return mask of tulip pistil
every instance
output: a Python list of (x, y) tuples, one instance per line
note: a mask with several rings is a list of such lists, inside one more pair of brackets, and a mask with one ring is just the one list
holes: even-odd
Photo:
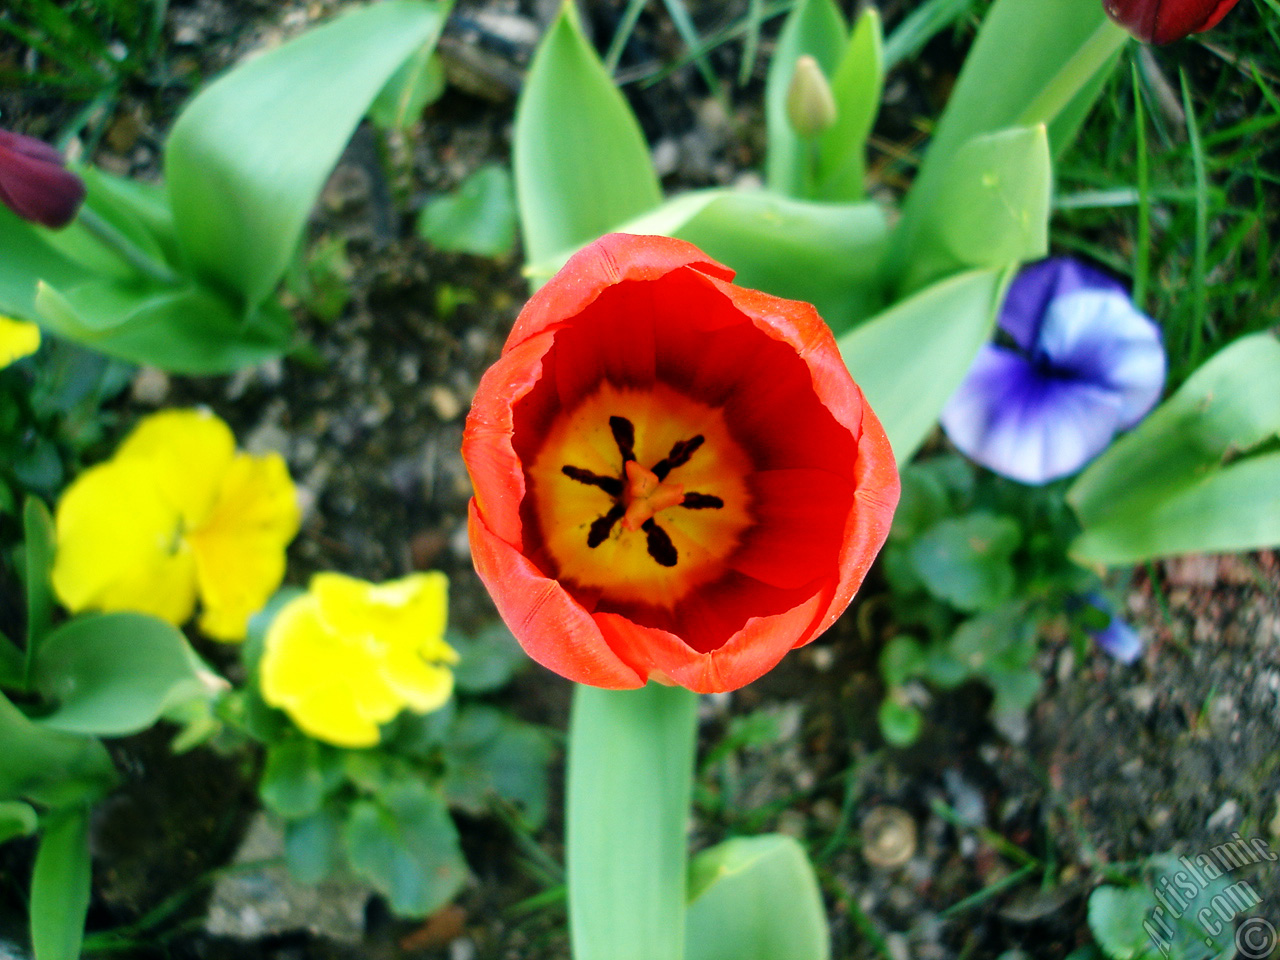
[(660, 383), (644, 390), (605, 383), (575, 407), (558, 415), (528, 471), (531, 499), (540, 534), (560, 577), (608, 597), (671, 606), (692, 588), (721, 574), (753, 519), (749, 477), (753, 468), (749, 457), (727, 428), (723, 412)]
[(599, 488), (615, 499), (615, 503), (588, 528), (587, 544), (592, 550), (606, 541), (619, 520), (626, 531), (645, 531), (647, 552), (654, 561), (665, 567), (674, 567), (680, 556), (669, 535), (654, 520), (656, 514), (674, 507), (693, 509), (723, 509), (724, 500), (714, 495), (693, 492), (686, 494), (683, 485), (665, 480), (671, 471), (686, 464), (706, 440), (702, 434), (675, 443), (668, 454), (651, 469), (645, 468), (635, 459), (634, 444), (635, 432), (633, 424), (626, 418), (615, 415), (609, 418), (610, 429), (622, 457), (623, 477), (604, 476), (569, 464), (561, 467), (562, 474), (580, 483)]

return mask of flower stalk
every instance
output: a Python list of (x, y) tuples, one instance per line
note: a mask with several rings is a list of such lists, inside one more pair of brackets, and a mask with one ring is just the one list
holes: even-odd
[(685, 688), (651, 683), (637, 690), (608, 690), (582, 685), (576, 686), (570, 721), (567, 769), (567, 857), (571, 941), (573, 960), (684, 960), (687, 848), (686, 830), (691, 797), (698, 696)]
[(85, 206), (80, 209), (77, 221), (96, 239), (144, 276), (161, 284), (176, 285), (181, 279), (178, 274), (153, 259), (140, 249), (121, 232), (89, 207)]

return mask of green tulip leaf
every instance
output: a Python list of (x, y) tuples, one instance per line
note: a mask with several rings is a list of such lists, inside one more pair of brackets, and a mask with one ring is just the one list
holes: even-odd
[(107, 736), (125, 736), (151, 726), (167, 708), (205, 691), (218, 680), (201, 664), (180, 630), (156, 618), (136, 613), (111, 613), (82, 616), (59, 626), (45, 637), (36, 654), (32, 680), (38, 691), (57, 707), (34, 722), (44, 727), (65, 732)]
[(429, 200), (420, 213), (417, 226), (419, 234), (441, 250), (497, 258), (506, 257), (511, 251), (515, 241), (516, 211), (511, 179), (505, 168), (498, 165), (485, 165), (476, 170), (452, 193)]
[(537, 49), (517, 106), (513, 149), (515, 181), (526, 259), (536, 264), (591, 241), (624, 222), (661, 204), (662, 192), (637, 120), (582, 32), (573, 4), (566, 3)]
[(1017, 127), (975, 137), (955, 152), (936, 193), (935, 203), (922, 218), (927, 239), (918, 246), (915, 259), (906, 270), (903, 289), (914, 290), (937, 278), (968, 268), (997, 268), (1011, 262), (1037, 259), (1047, 254), (1052, 172), (1048, 141), (1044, 126)]
[(64, 733), (36, 725), (6, 698), (0, 695), (0, 740), (6, 747), (0, 754), (0, 800), (25, 799), (46, 806), (57, 807), (90, 802), (104, 796), (116, 781), (116, 774), (109, 756), (100, 741), (90, 737)]
[(1083, 563), (1128, 564), (1159, 556), (1195, 552), (1234, 552), (1275, 545), (1280, 539), (1280, 455), (1269, 449), (1249, 454), (1280, 434), (1280, 341), (1268, 333), (1244, 337), (1219, 352), (1189, 377), (1176, 393), (1087, 468), (1068, 491), (1067, 498), (1080, 520), (1082, 532), (1072, 545), (1071, 554)]
[(416, 52), (398, 69), (372, 103), (369, 110), (369, 119), (383, 130), (409, 131), (421, 116), (426, 107), (440, 98), (446, 88), (446, 78), (443, 63), (434, 51), (435, 37)]
[(98, 351), (133, 362), (151, 364), (176, 373), (196, 375), (223, 373), (278, 357), (291, 346), (293, 319), (277, 304), (268, 300), (247, 320), (228, 300), (203, 287), (134, 286), (106, 279), (60, 289), (41, 282), (35, 303), (44, 325), (60, 335)]
[(40, 229), (20, 219), (5, 206), (0, 203), (0, 247), (5, 253), (0, 259), (0, 314), (35, 322), (39, 316), (36, 307), (37, 282), (41, 280), (55, 285), (73, 284), (84, 280), (84, 267), (53, 246), (49, 241), (54, 232)]
[(825, 76), (830, 79), (836, 72), (846, 48), (847, 26), (834, 0), (800, 0), (787, 18), (780, 33), (767, 73), (764, 102), (768, 148), (766, 163), (766, 180), (771, 191), (795, 198), (805, 198), (812, 180), (813, 144), (802, 139), (792, 127), (787, 112), (787, 97), (798, 57), (806, 54), (814, 57)]
[(30, 929), (35, 960), (79, 960), (91, 889), (91, 866), (88, 813), (85, 807), (52, 813), (42, 827), (32, 876), (30, 906)]
[(1050, 148), (1054, 153), (1074, 132), (1129, 36), (1111, 21), (1097, 0), (997, 0), (986, 14), (905, 202), (902, 219), (896, 232), (889, 268), (903, 294), (914, 289), (906, 275), (924, 249), (936, 241), (932, 234), (938, 200), (958, 151), (975, 138), (1014, 126), (1046, 125)]
[(867, 5), (859, 17), (832, 79), (832, 88), (837, 110), (835, 123), (821, 136), (817, 171), (816, 198), (826, 201), (844, 202), (861, 200), (865, 194), (866, 143), (879, 109), (884, 79), (883, 38), (880, 17), (875, 7)]
[(397, 916), (420, 919), (447, 903), (461, 887), (468, 873), (459, 848), (457, 832), (442, 797), (420, 781), (402, 777), (382, 787), (376, 799), (359, 800), (352, 805), (343, 833), (350, 863), (355, 873), (384, 895)]
[(409, 0), (386, 0), (355, 10), (237, 66), (203, 89), (185, 108), (174, 125), (165, 149), (164, 166), (176, 227), (186, 258), (200, 274), (239, 296), (246, 307), (254, 308), (271, 293), (294, 255), (309, 213), (354, 129), (391, 77), (414, 53), (435, 42), (448, 11), (448, 4)]
[(979, 270), (958, 275), (932, 285), (840, 337), (837, 342), (847, 366), (885, 428), (899, 465), (907, 463), (935, 426), (940, 411), (962, 381), (981, 345), (987, 341), (995, 322), (996, 313), (1011, 274), (1011, 270)]
[(828, 960), (830, 954), (829, 932), (821, 896), (813, 869), (801, 845), (789, 836), (776, 834), (745, 838), (736, 838), (699, 853), (689, 865), (689, 903), (686, 918), (686, 960)]
[[(874, 203), (828, 204), (789, 199), (770, 192), (712, 189), (679, 195), (651, 212), (615, 227), (625, 233), (670, 236), (692, 242), (713, 258), (733, 267), (739, 284), (779, 296), (812, 303), (832, 329), (842, 330), (880, 310), (883, 302), (877, 282), (878, 268), (887, 238), (887, 226), (882, 209)], [(529, 267), (529, 273), (539, 280), (549, 277), (570, 257), (572, 250), (561, 250), (553, 257)]]

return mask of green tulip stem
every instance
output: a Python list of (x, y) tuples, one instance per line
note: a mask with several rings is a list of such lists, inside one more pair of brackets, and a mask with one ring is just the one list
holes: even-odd
[(162, 284), (175, 285), (181, 282), (181, 277), (166, 266), (157, 262), (140, 249), (119, 230), (87, 206), (82, 206), (76, 222), (83, 226), (87, 232), (136, 270), (148, 278)]
[(1129, 34), (1109, 19), (1104, 19), (1097, 28), (1028, 104), (1016, 121), (1016, 125), (1029, 126), (1042, 123), (1047, 125), (1064, 109), (1094, 75), (1104, 67), (1129, 38)]
[(617, 691), (580, 686), (575, 689), (568, 740), (566, 833), (570, 931), (573, 960), (684, 960), (687, 883), (687, 833), (696, 739), (697, 695), (685, 689), (651, 683), (642, 689)]

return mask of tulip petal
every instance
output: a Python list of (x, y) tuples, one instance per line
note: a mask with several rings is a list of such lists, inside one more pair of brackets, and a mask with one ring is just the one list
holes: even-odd
[(508, 338), (504, 351), (554, 325), (558, 325), (578, 314), (607, 288), (623, 281), (657, 279), (687, 265), (703, 273), (727, 280), (733, 279), (733, 271), (713, 260), (693, 245), (673, 238), (622, 234), (610, 234), (585, 247), (573, 255), (561, 270), (534, 294), (521, 312)]
[(474, 567), (495, 602), (505, 623), (533, 660), (573, 681), (611, 689), (632, 689), (644, 686), (649, 674), (626, 663), (610, 648), (593, 618), (560, 584), (544, 575), (520, 551), (491, 531), (474, 498), (469, 507), (469, 534)]

